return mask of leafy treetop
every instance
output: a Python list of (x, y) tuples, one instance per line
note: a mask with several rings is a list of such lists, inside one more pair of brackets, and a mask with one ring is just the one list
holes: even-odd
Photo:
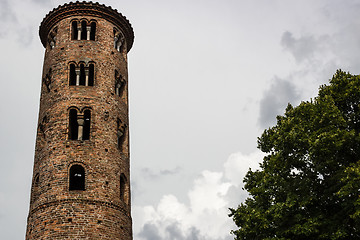
[(236, 239), (329, 239), (360, 239), (360, 114), (360, 77), (338, 70), (330, 81), (329, 85), (320, 85), (319, 94), (314, 100), (303, 102), (295, 108), (289, 104), (283, 116), (277, 116), (277, 125), (264, 131), (262, 135), (258, 140), (258, 148), (267, 154), (260, 165), (260, 170), (249, 171), (244, 179), (246, 189), (249, 193), (249, 197), (236, 209), (232, 209), (230, 214), (239, 229), (232, 231)]

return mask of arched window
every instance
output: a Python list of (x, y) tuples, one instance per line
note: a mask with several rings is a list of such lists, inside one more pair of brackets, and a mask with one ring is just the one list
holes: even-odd
[(126, 125), (122, 123), (123, 122), (119, 119), (117, 119), (117, 145), (118, 149), (122, 152), (123, 151), (123, 147), (125, 139), (125, 135)]
[(127, 205), (127, 197), (128, 193), (127, 188), (127, 181), (125, 175), (122, 173), (120, 177), (120, 197), (121, 201), (124, 201)]
[(94, 75), (95, 73), (94, 64), (92, 63), (89, 64), (88, 73), (88, 82), (87, 86), (93, 86), (94, 84)]
[(122, 76), (122, 75), (119, 74), (117, 70), (115, 70), (115, 94), (119, 96), (119, 97), (123, 97), (122, 96), (124, 89), (125, 85), (125, 81)]
[(79, 85), (81, 85), (85, 86), (86, 81), (85, 81), (86, 79), (85, 66), (82, 62), (80, 65), (80, 80)]
[(113, 31), (114, 35), (114, 47), (117, 51), (122, 52), (123, 52), (124, 48), (125, 39), (123, 35), (120, 31), (115, 28), (114, 29)]
[(40, 180), (39, 175), (39, 173), (37, 173), (34, 178), (34, 187), (38, 187), (39, 185)]
[(70, 109), (69, 114), (69, 139), (72, 140), (89, 140), (90, 138), (90, 129), (91, 115), (91, 111), (88, 109), (84, 111), (84, 114), (79, 114), (77, 110), (75, 109)]
[(96, 25), (96, 23), (95, 22), (91, 22), (90, 27), (91, 28), (90, 33), (90, 40), (95, 40)]
[(71, 22), (71, 39), (74, 40), (95, 40), (96, 30), (96, 22), (92, 21), (89, 25), (88, 22), (86, 20), (82, 20), (81, 22), (77, 20), (75, 20)]
[(76, 69), (75, 64), (71, 63), (73, 64), (70, 64), (70, 76), (69, 85), (76, 85)]
[(75, 109), (71, 109), (69, 112), (69, 139), (72, 140), (78, 140), (78, 131), (79, 127), (77, 119), (77, 110)]
[(85, 190), (85, 172), (84, 168), (80, 165), (72, 165), (69, 172), (69, 190)]
[(80, 86), (78, 85), (85, 86), (93, 86), (94, 84), (95, 70), (95, 64), (91, 63), (87, 66), (86, 67), (85, 63), (81, 63), (77, 66), (73, 63), (70, 64), (69, 82), (69, 86), (73, 85)]
[(72, 25), (71, 32), (72, 30), (71, 35), (71, 39), (74, 40), (79, 40), (78, 33), (79, 32), (78, 29), (78, 21), (72, 21), (71, 27)]
[(90, 127), (91, 115), (91, 111), (89, 110), (85, 110), (84, 113), (84, 123), (83, 132), (83, 136), (82, 140), (89, 140), (90, 138)]
[(51, 67), (48, 71), (48, 72), (43, 79), (43, 81), (49, 93), (50, 91), (50, 85), (52, 82), (52, 70)]
[(87, 23), (84, 19), (81, 23), (81, 40), (87, 40)]
[(51, 50), (52, 49), (55, 47), (56, 43), (57, 27), (56, 27), (49, 33), (48, 38), (48, 42)]

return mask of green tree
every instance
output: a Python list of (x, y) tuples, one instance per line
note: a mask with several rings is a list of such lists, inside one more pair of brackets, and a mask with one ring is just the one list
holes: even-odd
[(298, 107), (293, 107), (289, 104), (283, 116), (277, 116), (277, 125), (264, 131), (262, 135), (258, 140), (258, 148), (267, 154), (260, 165), (260, 170), (253, 171), (249, 170), (244, 179), (245, 188), (249, 193), (249, 197), (235, 209), (231, 209), (231, 216), (239, 229), (232, 231), (236, 240), (243, 239), (288, 239), (292, 240), (301, 239), (360, 239), (360, 104), (360, 77), (338, 70), (331, 80), (329, 85), (324, 85), (320, 87), (318, 96), (314, 100), (303, 102)]

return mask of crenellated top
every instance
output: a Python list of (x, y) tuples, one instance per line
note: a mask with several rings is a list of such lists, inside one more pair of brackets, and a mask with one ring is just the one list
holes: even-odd
[(44, 47), (46, 47), (46, 45), (49, 32), (56, 23), (61, 20), (67, 17), (72, 16), (85, 15), (99, 17), (107, 20), (112, 23), (122, 31), (126, 40), (127, 48), (128, 53), (133, 45), (134, 38), (134, 34), (133, 29), (129, 21), (120, 13), (117, 10), (103, 4), (96, 3), (83, 1), (84, 2), (74, 2), (66, 3), (55, 8), (47, 14), (40, 25), (39, 29), (39, 33), (41, 41)]

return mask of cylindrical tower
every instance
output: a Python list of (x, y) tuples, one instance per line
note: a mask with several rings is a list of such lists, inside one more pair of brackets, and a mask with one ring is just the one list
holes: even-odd
[(90, 2), (77, 2), (62, 5), (54, 9), (43, 19), (39, 30), (41, 41), (45, 48), (41, 94), (30, 204), (26, 235), (26, 239), (111, 239), (132, 240), (132, 227), (130, 197), (128, 98), (128, 81), (127, 54), (132, 47), (134, 36), (131, 25), (125, 17), (110, 7)]

